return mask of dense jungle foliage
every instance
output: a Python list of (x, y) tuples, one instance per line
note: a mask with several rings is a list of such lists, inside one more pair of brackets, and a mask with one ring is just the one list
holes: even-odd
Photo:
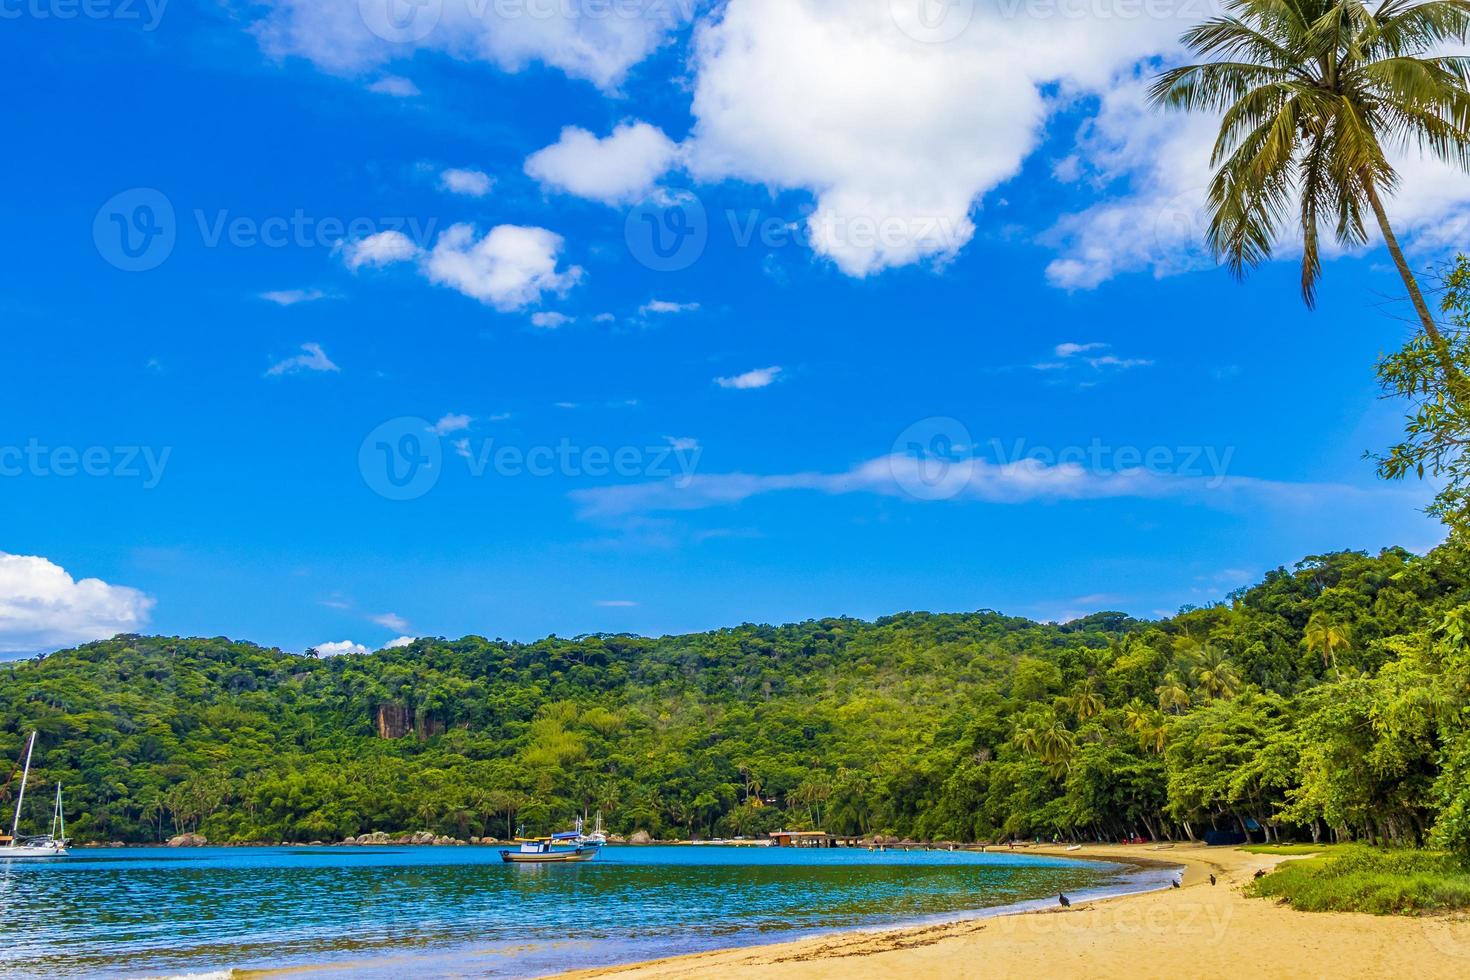
[(328, 660), (223, 639), (119, 638), (0, 668), (0, 756), (18, 758), (25, 732), (41, 732), (23, 826), (44, 830), (55, 780), (65, 785), (70, 832), (79, 840), (153, 841), (194, 830), (214, 841), (334, 840), (367, 832), (425, 829), (461, 837), (561, 828), (575, 815), (601, 809), (611, 830), (669, 836), (758, 834), (780, 826), (933, 838), (1180, 836), (1260, 826), (1272, 838), (1392, 841), (1470, 848), (1470, 550), (1450, 543), (1421, 558), (1400, 550), (1315, 556), (1215, 605), (1150, 623), (1109, 612), (1053, 626), (992, 613), (895, 615), (870, 623), (843, 618), (661, 638), (603, 635), (522, 644), (469, 637)]

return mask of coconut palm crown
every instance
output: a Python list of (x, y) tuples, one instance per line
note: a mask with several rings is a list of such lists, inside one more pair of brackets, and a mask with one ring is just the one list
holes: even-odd
[[(1356, 0), (1224, 0), (1225, 14), (1188, 30), (1181, 40), (1205, 63), (1171, 69), (1158, 78), (1150, 91), (1153, 103), (1164, 107), (1224, 113), (1212, 160), (1215, 173), (1209, 189), (1209, 241), (1215, 253), (1238, 277), (1270, 256), (1279, 232), (1292, 220), (1299, 220), (1303, 246), (1301, 290), (1310, 307), (1322, 274), (1318, 229), (1329, 224), (1338, 243), (1350, 247), (1366, 243), (1365, 215), (1371, 212), (1397, 265), (1425, 331), (1442, 355), (1448, 353), (1388, 220), (1383, 201), (1400, 183), (1389, 158), (1392, 150), (1416, 147), (1470, 170), (1470, 57), (1435, 54), (1470, 34), (1470, 3), (1466, 0), (1388, 1), (1373, 5)], [(1464, 382), (1450, 360), (1440, 359), (1452, 382)]]

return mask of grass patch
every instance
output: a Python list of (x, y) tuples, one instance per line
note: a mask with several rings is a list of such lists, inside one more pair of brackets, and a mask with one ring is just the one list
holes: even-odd
[(1253, 845), (1242, 845), (1239, 849), (1249, 853), (1271, 855), (1290, 855), (1327, 854), (1340, 849), (1341, 845), (1324, 844), (1255, 844)]
[(1249, 887), (1249, 894), (1283, 900), (1295, 909), (1306, 911), (1345, 911), (1410, 915), (1470, 908), (1470, 862), (1455, 856), (1431, 851), (1385, 851), (1359, 845), (1340, 846), (1319, 857), (1289, 862)]

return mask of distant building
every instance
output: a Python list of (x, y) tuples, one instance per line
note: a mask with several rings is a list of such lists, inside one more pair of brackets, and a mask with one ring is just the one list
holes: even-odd
[(775, 847), (786, 847), (823, 848), (836, 846), (835, 839), (823, 831), (776, 831), (769, 834)]

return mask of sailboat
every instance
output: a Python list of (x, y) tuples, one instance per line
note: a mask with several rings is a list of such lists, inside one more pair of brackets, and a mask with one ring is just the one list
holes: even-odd
[(46, 835), (22, 838), (18, 836), (20, 819), (36, 736), (33, 730), (28, 741), (21, 784), (14, 813), (12, 829), (9, 835), (0, 835), (0, 860), (30, 859), (63, 857), (68, 854), (60, 782), (57, 783), (55, 805), (53, 810), (51, 832)]
[(600, 847), (606, 845), (608, 841), (607, 835), (604, 831), (602, 825), (602, 812), (597, 810), (595, 820), (595, 828), (592, 834), (583, 833), (582, 819), (577, 820), (577, 830), (580, 835), (578, 839), (578, 844), (592, 844)]

